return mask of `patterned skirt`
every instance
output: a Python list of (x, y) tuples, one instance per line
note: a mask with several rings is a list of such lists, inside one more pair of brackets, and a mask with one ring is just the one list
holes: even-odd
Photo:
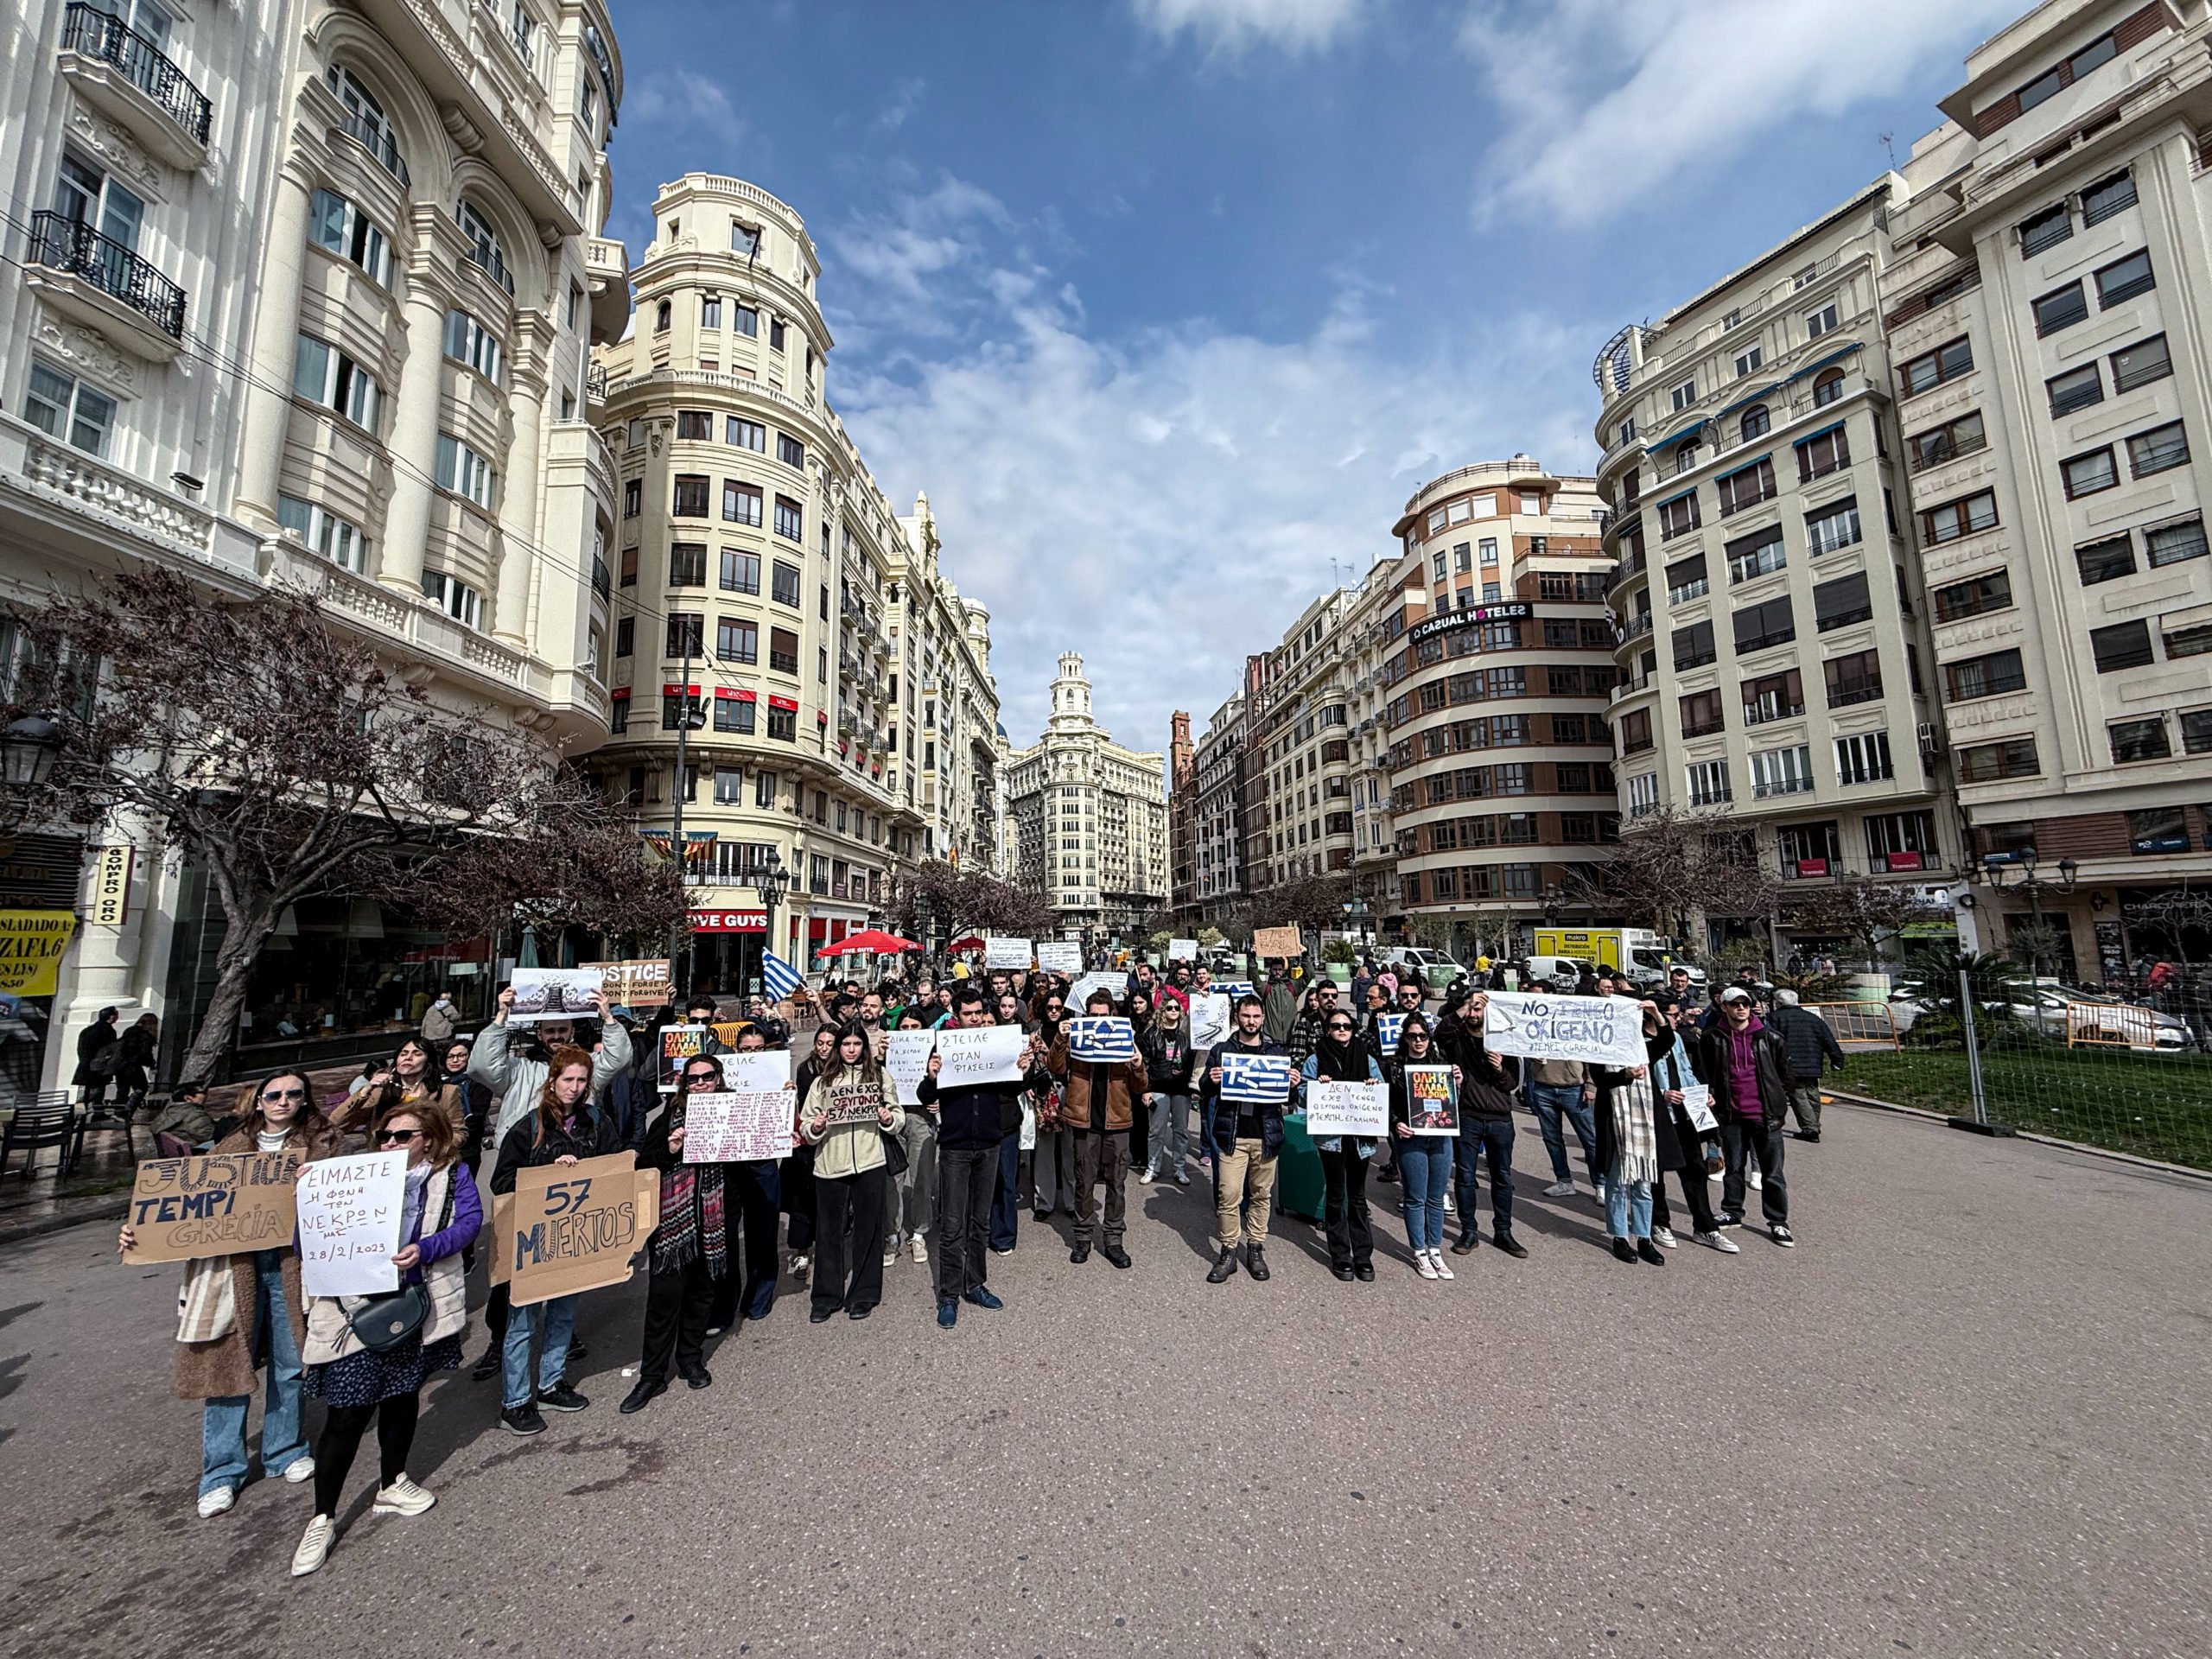
[(456, 1332), (425, 1345), (417, 1335), (395, 1349), (379, 1354), (363, 1348), (331, 1363), (307, 1367), (302, 1379), (302, 1394), (322, 1398), (330, 1407), (357, 1408), (376, 1404), (383, 1400), (418, 1392), (430, 1374), (459, 1367), (462, 1357), (461, 1334)]

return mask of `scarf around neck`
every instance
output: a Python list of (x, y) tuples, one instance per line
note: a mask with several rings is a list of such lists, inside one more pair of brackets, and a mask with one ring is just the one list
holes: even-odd
[[(703, 1255), (714, 1279), (727, 1275), (728, 1243), (725, 1222), (725, 1166), (718, 1163), (689, 1164), (679, 1161), (662, 1173), (660, 1201), (661, 1221), (652, 1238), (652, 1266), (658, 1271), (678, 1271)], [(671, 1128), (682, 1127), (683, 1109), (680, 1098), (671, 1106)]]
[(1321, 1077), (1335, 1081), (1365, 1082), (1369, 1077), (1367, 1052), (1357, 1037), (1345, 1040), (1334, 1039), (1325, 1032), (1316, 1041), (1313, 1052)]

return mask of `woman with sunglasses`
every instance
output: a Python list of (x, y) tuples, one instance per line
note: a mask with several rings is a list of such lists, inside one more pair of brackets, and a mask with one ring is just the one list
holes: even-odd
[[(1343, 1281), (1374, 1280), (1373, 1239), (1366, 1189), (1367, 1166), (1380, 1144), (1377, 1141), (1332, 1135), (1315, 1139), (1325, 1177), (1325, 1227), (1333, 1276)], [(1340, 1009), (1329, 1012), (1301, 1070), (1306, 1080), (1363, 1083), (1383, 1081), (1382, 1068), (1358, 1033), (1353, 1014)]]
[[(247, 1254), (204, 1258), (188, 1262), (179, 1306), (175, 1389), (178, 1397), (204, 1401), (198, 1514), (207, 1519), (230, 1510), (248, 1472), (247, 1427), (257, 1370), (266, 1368), (262, 1443), (263, 1471), (296, 1484), (313, 1477), (315, 1466), (302, 1431), (302, 1346), (307, 1332), (296, 1241)], [(304, 1073), (283, 1070), (263, 1079), (249, 1094), (250, 1106), (235, 1128), (213, 1147), (216, 1154), (279, 1154), (296, 1164), (339, 1153), (342, 1145), (313, 1102), (311, 1085)], [(126, 1224), (119, 1232), (119, 1249), (134, 1248), (135, 1232)]]
[[(1424, 1280), (1449, 1280), (1455, 1276), (1441, 1255), (1446, 1218), (1444, 1203), (1454, 1167), (1454, 1143), (1449, 1136), (1416, 1135), (1410, 1126), (1411, 1111), (1407, 1068), (1446, 1065), (1435, 1045), (1427, 1018), (1419, 1013), (1408, 1013), (1402, 1027), (1397, 1052), (1389, 1065), (1390, 1120), (1402, 1185), (1404, 1217), (1417, 1271)], [(1453, 1065), (1451, 1077), (1455, 1088), (1463, 1079), (1459, 1067)]]
[(704, 1344), (713, 1316), (717, 1287), (734, 1269), (728, 1164), (686, 1162), (683, 1153), (688, 1134), (686, 1103), (690, 1096), (722, 1091), (726, 1086), (719, 1061), (702, 1054), (686, 1059), (679, 1077), (678, 1090), (647, 1129), (639, 1166), (661, 1171), (658, 1225), (648, 1243), (650, 1269), (638, 1381), (619, 1408), (624, 1415), (639, 1412), (666, 1389), (671, 1362), (690, 1389), (703, 1389), (713, 1381), (704, 1363)]
[(1149, 1152), (1140, 1179), (1143, 1182), (1172, 1179), (1179, 1185), (1189, 1185), (1190, 1108), (1202, 1056), (1192, 1046), (1184, 998), (1164, 995), (1151, 1025), (1137, 1028), (1137, 1044), (1147, 1065), (1149, 1122)]
[(381, 1476), (372, 1514), (416, 1516), (435, 1504), (435, 1497), (408, 1478), (406, 1468), (418, 1418), (421, 1390), (430, 1374), (459, 1367), (467, 1313), (464, 1251), (479, 1232), (484, 1217), (475, 1181), (452, 1125), (440, 1111), (404, 1104), (386, 1109), (370, 1134), (371, 1150), (407, 1154), (398, 1249), (391, 1259), (403, 1287), (420, 1284), (428, 1296), (428, 1313), (419, 1331), (380, 1353), (363, 1346), (350, 1320), (366, 1299), (317, 1297), (310, 1306), (307, 1323), (305, 1392), (325, 1399), (327, 1412), (315, 1449), (315, 1510), (290, 1564), (293, 1577), (313, 1573), (323, 1564), (335, 1540), (335, 1517), (345, 1481), (372, 1418), (376, 1421)]
[(898, 1136), (905, 1120), (880, 1067), (868, 1032), (855, 1022), (838, 1033), (834, 1061), (814, 1079), (799, 1109), (799, 1133), (816, 1150), (814, 1177), (817, 1254), (810, 1319), (822, 1324), (842, 1308), (852, 1320), (867, 1319), (880, 1300), (884, 1267), (874, 1243), (880, 1238), (888, 1185), (886, 1139)]
[(402, 1104), (436, 1110), (448, 1117), (457, 1139), (464, 1129), (467, 1109), (461, 1081), (446, 1075), (425, 1039), (412, 1035), (402, 1039), (391, 1062), (372, 1067), (333, 1118), (333, 1126), (346, 1135), (363, 1135), (389, 1110)]

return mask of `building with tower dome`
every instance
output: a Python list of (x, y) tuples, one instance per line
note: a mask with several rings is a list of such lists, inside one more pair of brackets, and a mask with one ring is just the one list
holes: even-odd
[(1164, 756), (1159, 752), (1137, 752), (1118, 745), (1096, 722), (1081, 655), (1068, 652), (1059, 657), (1046, 729), (1034, 746), (1008, 752), (1004, 759), (1007, 834), (1013, 878), (1040, 892), (1059, 917), (1065, 936), (1094, 935), (1100, 943), (1129, 943), (1148, 930), (1151, 918), (1166, 906), (1171, 888)]

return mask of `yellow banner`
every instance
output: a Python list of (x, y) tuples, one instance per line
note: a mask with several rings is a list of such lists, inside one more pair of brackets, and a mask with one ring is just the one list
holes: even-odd
[(0, 910), (0, 992), (22, 996), (44, 996), (56, 994), (59, 965), (73, 938), (78, 918), (72, 910)]

